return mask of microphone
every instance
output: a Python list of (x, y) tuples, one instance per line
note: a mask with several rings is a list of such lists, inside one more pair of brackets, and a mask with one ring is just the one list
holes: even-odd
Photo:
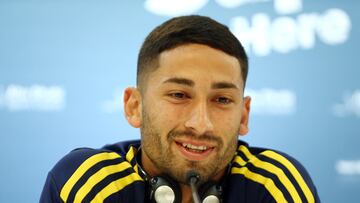
[(195, 171), (189, 171), (187, 174), (187, 181), (190, 186), (192, 191), (192, 195), (193, 197), (194, 203), (200, 203), (200, 200), (199, 195), (197, 189), (197, 181), (198, 183), (200, 179), (200, 175)]

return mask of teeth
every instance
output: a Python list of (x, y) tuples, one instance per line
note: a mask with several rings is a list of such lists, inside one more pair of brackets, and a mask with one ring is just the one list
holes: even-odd
[(182, 143), (182, 146), (190, 149), (197, 150), (201, 150), (204, 151), (202, 150), (207, 150), (207, 147), (205, 146), (197, 146), (186, 143)]

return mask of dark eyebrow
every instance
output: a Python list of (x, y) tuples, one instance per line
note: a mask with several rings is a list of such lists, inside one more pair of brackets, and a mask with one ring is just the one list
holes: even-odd
[[(164, 81), (163, 83), (172, 83), (189, 86), (189, 87), (193, 87), (195, 85), (194, 81), (185, 78), (173, 77), (174, 78), (170, 78)], [(213, 83), (211, 87), (213, 89), (239, 89), (235, 84), (228, 82), (215, 82), (217, 83)]]
[(182, 85), (184, 85), (192, 87), (194, 86), (194, 82), (191, 80), (185, 78), (181, 78), (175, 77), (174, 78), (170, 78), (164, 81), (163, 83), (174, 83)]
[(229, 89), (227, 88), (235, 89), (239, 89), (235, 84), (227, 82), (216, 82), (218, 83), (213, 83), (211, 87), (213, 89)]

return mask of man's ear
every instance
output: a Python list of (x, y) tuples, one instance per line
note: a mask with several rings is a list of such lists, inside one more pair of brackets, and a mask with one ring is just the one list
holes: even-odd
[(243, 101), (242, 114), (240, 126), (239, 131), (239, 135), (243, 136), (247, 134), (249, 130), (248, 124), (249, 120), (250, 107), (251, 103), (251, 99), (248, 95), (247, 97), (245, 97)]
[(141, 117), (142, 109), (141, 95), (139, 91), (139, 90), (133, 87), (129, 87), (125, 89), (124, 94), (124, 110), (125, 116), (129, 124), (134, 127), (137, 128), (141, 127), (142, 119), (141, 121), (142, 115)]

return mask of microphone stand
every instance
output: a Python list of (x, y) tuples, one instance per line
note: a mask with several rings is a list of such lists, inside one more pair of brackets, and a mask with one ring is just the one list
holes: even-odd
[(192, 195), (193, 197), (194, 203), (200, 203), (200, 199), (197, 191), (197, 187), (196, 183), (200, 180), (200, 177), (198, 173), (193, 171), (190, 171), (187, 176), (188, 176), (188, 182), (190, 186), (192, 191)]

